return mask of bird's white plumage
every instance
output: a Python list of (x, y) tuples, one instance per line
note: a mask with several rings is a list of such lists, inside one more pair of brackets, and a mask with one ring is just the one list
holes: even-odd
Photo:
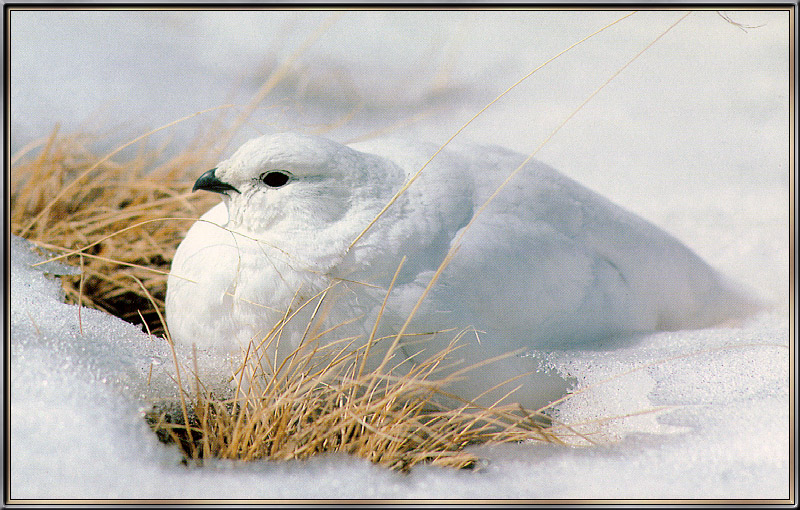
[[(397, 333), (456, 239), (462, 242), (412, 321), (403, 349), (409, 355), (423, 348), (433, 351), (443, 348), (454, 334), (413, 335), (472, 326), (478, 331), (463, 337), (468, 346), (458, 352), (470, 363), (519, 348), (552, 349), (595, 345), (610, 338), (648, 331), (704, 327), (740, 314), (749, 303), (688, 248), (662, 230), (537, 161), (526, 165), (462, 236), (462, 230), (503, 180), (524, 160), (524, 156), (495, 146), (462, 145), (444, 150), (429, 163), (420, 176), (351, 248), (351, 244), (402, 186), (438, 150), (436, 145), (383, 140), (345, 146), (322, 138), (292, 134), (278, 134), (252, 139), (216, 168), (215, 177), (239, 191), (226, 191), (221, 202), (192, 226), (176, 253), (169, 278), (166, 305), (168, 327), (174, 340), (222, 350), (237, 350), (267, 334), (286, 312), (337, 281), (337, 287), (326, 296), (325, 327), (361, 316), (338, 331), (367, 338), (401, 257), (407, 257), (388, 302), (379, 330), (384, 334)], [(453, 390), (469, 399), (510, 376), (530, 370), (531, 358), (512, 357), (476, 372)], [(563, 380), (539, 373), (516, 398), (528, 406), (540, 405), (564, 391)], [(305, 325), (300, 319), (297, 327), (284, 332), (283, 356), (301, 341)], [(269, 188), (260, 177), (273, 169), (292, 176), (283, 187)]]

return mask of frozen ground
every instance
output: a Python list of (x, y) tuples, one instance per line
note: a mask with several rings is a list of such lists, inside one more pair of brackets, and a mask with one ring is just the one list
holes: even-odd
[[(140, 415), (152, 392), (168, 392), (170, 359), (164, 345), (116, 319), (88, 310), (61, 303), (57, 283), (28, 264), (36, 259), (20, 240), (11, 242), (11, 253), (11, 497), (17, 499), (62, 498), (379, 498), (383, 499), (522, 498), (734, 498), (781, 499), (789, 498), (789, 172), (788, 12), (730, 12), (734, 20), (760, 28), (741, 30), (710, 11), (692, 13), (607, 86), (544, 147), (536, 157), (666, 229), (767, 304), (765, 311), (743, 323), (705, 330), (652, 334), (627, 347), (606, 346), (552, 353), (551, 361), (577, 378), (583, 391), (558, 406), (558, 418), (596, 436), (598, 446), (509, 445), (478, 450), (489, 461), (480, 472), (460, 472), (424, 467), (402, 476), (357, 459), (333, 457), (304, 462), (210, 463), (202, 468), (182, 467), (177, 451), (159, 444)], [(104, 130), (123, 140), (195, 111), (231, 102), (245, 105), (275, 65), (291, 55), (330, 15), (323, 12), (11, 12), (11, 151), (45, 134), (59, 121), (63, 130)], [(395, 133), (442, 143), (489, 100), (552, 55), (625, 13), (619, 12), (462, 12), (345, 12), (292, 64), (287, 81), (273, 91), (231, 145), (262, 132), (284, 129), (312, 131), (360, 106), (353, 118), (326, 135), (345, 142), (424, 112), (425, 116)], [(460, 135), (530, 153), (580, 102), (683, 13), (640, 12), (553, 62), (493, 106)], [(205, 125), (199, 117), (168, 133), (179, 144)]]

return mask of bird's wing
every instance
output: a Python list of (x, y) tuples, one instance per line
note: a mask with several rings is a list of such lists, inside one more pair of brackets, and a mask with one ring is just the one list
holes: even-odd
[[(474, 326), (493, 338), (505, 338), (507, 346), (564, 346), (597, 342), (610, 336), (641, 331), (707, 326), (719, 321), (741, 304), (740, 298), (707, 263), (665, 231), (595, 193), (544, 164), (535, 161), (526, 165), (469, 226), (456, 232), (450, 245), (459, 248), (429, 296), (429, 313), (448, 318), (448, 322)], [(464, 153), (474, 189), (473, 215), (477, 213), (502, 180), (523, 161), (523, 156), (500, 148), (472, 148)], [(415, 283), (419, 288), (429, 276), (423, 273)]]

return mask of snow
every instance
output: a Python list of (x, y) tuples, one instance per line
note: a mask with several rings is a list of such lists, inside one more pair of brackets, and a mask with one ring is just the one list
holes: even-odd
[[(548, 361), (577, 379), (579, 392), (556, 407), (556, 418), (591, 434), (596, 446), (576, 440), (573, 446), (526, 444), (475, 448), (488, 463), (476, 473), (421, 466), (402, 476), (359, 459), (337, 456), (292, 462), (209, 462), (201, 468), (183, 466), (176, 448), (159, 444), (141, 416), (152, 400), (174, 394), (171, 354), (164, 343), (107, 314), (63, 303), (53, 275), (71, 270), (56, 265), (29, 267), (38, 257), (21, 240), (10, 240), (10, 497), (14, 499), (73, 498), (289, 499), (362, 498), (398, 499), (677, 498), (787, 499), (790, 495), (789, 203), (788, 11), (731, 11), (734, 20), (763, 27), (742, 31), (710, 11), (697, 11), (673, 29), (592, 100), (536, 155), (540, 160), (674, 234), (716, 268), (769, 304), (764, 311), (742, 322), (713, 328), (645, 335), (637, 343), (552, 352)], [(11, 152), (62, 123), (62, 131), (85, 127), (129, 138), (195, 111), (230, 102), (245, 104), (267, 76), (269, 66), (291, 55), (330, 14), (325, 12), (107, 11), (85, 12), (11, 12)], [(308, 130), (339, 118), (361, 101), (365, 103), (351, 121), (325, 135), (344, 142), (424, 111), (429, 115), (393, 133), (441, 143), (492, 98), (550, 56), (624, 14), (618, 11), (452, 11), (440, 12), (346, 11), (293, 63), (287, 84), (275, 90), (228, 147), (266, 131)], [(562, 120), (617, 69), (680, 16), (680, 11), (640, 12), (549, 65), (504, 97), (470, 126), (461, 136), (530, 153)], [(202, 115), (167, 133), (179, 144), (204, 126)], [(218, 376), (204, 359), (209, 378)]]

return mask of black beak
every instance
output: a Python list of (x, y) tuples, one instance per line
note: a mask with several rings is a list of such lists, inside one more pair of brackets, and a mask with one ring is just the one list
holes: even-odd
[(215, 174), (216, 167), (204, 173), (198, 178), (191, 191), (201, 190), (205, 190), (218, 193), (224, 193), (227, 191), (232, 190), (240, 193), (236, 188), (218, 179)]

